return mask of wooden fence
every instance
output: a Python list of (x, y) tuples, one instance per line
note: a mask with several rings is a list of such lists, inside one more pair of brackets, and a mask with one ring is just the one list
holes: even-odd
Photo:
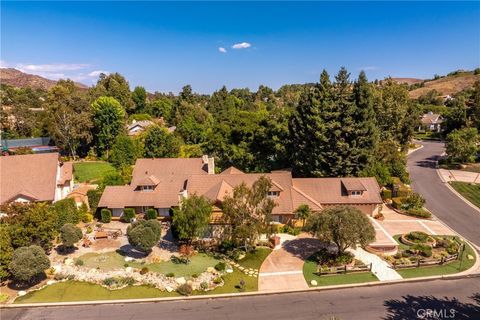
[(458, 260), (459, 256), (458, 252), (455, 254), (443, 257), (440, 259), (420, 259), (415, 262), (413, 262), (409, 264), (402, 263), (402, 264), (394, 262), (392, 264), (392, 269), (396, 269), (417, 268), (425, 266), (439, 265), (443, 265), (450, 262), (457, 260)]
[(373, 264), (368, 264), (370, 265), (362, 265), (348, 266), (328, 267), (317, 266), (317, 270), (316, 274), (320, 276), (320, 275), (339, 274), (344, 274), (358, 272), (364, 272), (371, 271), (372, 265)]

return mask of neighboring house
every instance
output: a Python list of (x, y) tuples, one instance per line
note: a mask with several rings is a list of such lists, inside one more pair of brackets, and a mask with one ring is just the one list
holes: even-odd
[(82, 206), (82, 204), (86, 204), (88, 209), (89, 207), (90, 209), (87, 192), (90, 190), (94, 190), (98, 187), (97, 185), (86, 184), (82, 184), (75, 186), (71, 192), (67, 195), (67, 198), (73, 198), (77, 207), (78, 208)]
[(155, 124), (153, 121), (149, 120), (141, 120), (139, 121), (133, 120), (131, 124), (127, 126), (127, 132), (129, 136), (132, 136), (137, 135), (144, 131), (150, 126), (154, 125)]
[(59, 153), (45, 153), (39, 154), (4, 156), (0, 157), (0, 204), (11, 202), (37, 202), (41, 201), (54, 202), (65, 198), (71, 191), (73, 187), (73, 179), (72, 174), (73, 170), (71, 162), (63, 163), (59, 162)]
[(18, 139), (6, 139), (0, 140), (0, 145), (2, 152), (6, 152), (15, 153), (16, 150), (20, 148), (27, 148), (31, 149), (33, 153), (41, 153), (58, 152), (58, 147), (50, 145), (52, 140), (48, 137), (42, 137), (40, 138)]
[(418, 127), (419, 131), (426, 130), (426, 131), (439, 132), (442, 130), (443, 117), (439, 114), (434, 114), (433, 112), (429, 112), (423, 115), (422, 115), (420, 120), (422, 124)]
[(272, 187), (268, 193), (269, 197), (273, 198), (277, 204), (273, 210), (272, 217), (274, 221), (287, 224), (294, 216), (294, 211), (302, 204), (308, 204), (315, 212), (327, 207), (337, 205), (350, 205), (358, 208), (367, 215), (372, 216), (376, 214), (382, 202), (380, 195), (380, 189), (375, 178), (293, 178), (290, 171), (276, 171), (269, 173), (245, 173), (232, 166), (219, 174), (214, 173), (214, 159), (203, 156), (202, 158), (184, 159), (139, 159), (135, 166), (131, 184), (126, 186), (107, 186), (97, 206), (112, 209), (113, 216), (118, 217), (122, 215), (124, 208), (130, 207), (135, 208), (137, 213), (141, 213), (150, 208), (156, 208), (161, 216), (169, 216), (170, 208), (178, 206), (181, 199), (191, 194), (202, 195), (211, 200), (214, 207), (215, 220), (221, 224), (221, 217), (222, 203), (226, 195), (230, 195), (234, 187), (245, 182), (249, 187), (262, 176), (266, 176), (272, 180)]

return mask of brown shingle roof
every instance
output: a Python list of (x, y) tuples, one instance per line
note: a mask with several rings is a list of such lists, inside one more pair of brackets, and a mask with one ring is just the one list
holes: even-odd
[(10, 156), (6, 156), (0, 157), (0, 203), (4, 203), (15, 199), (19, 196), (23, 195), (37, 201), (53, 201), (55, 197), (56, 180), (57, 176), (58, 153), (47, 153), (43, 154), (22, 155)]
[(362, 184), (361, 180), (357, 178), (355, 179), (341, 178), (341, 183), (346, 190), (349, 191), (365, 191), (367, 190), (363, 184)]
[(244, 172), (232, 166), (228, 168), (221, 172), (221, 174), (244, 174)]
[(65, 162), (60, 168), (60, 179), (58, 183), (58, 184), (62, 185), (66, 183), (67, 181), (71, 181), (73, 176), (73, 163), (71, 162)]
[(442, 123), (443, 121), (443, 119), (441, 115), (440, 114), (436, 114), (429, 112), (430, 113), (423, 114), (421, 118), (421, 122), (426, 125), (438, 123)]

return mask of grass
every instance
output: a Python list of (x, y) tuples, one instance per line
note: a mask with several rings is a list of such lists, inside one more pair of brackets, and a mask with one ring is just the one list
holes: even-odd
[(25, 296), (17, 298), (14, 303), (34, 303), (57, 302), (80, 301), (103, 300), (128, 299), (148, 298), (167, 297), (178, 296), (178, 293), (174, 292), (168, 293), (169, 292), (159, 290), (153, 287), (145, 286), (131, 286), (117, 290), (109, 290), (99, 285), (85, 282), (71, 281), (66, 281), (53, 284), (46, 287), (40, 290), (27, 293)]
[(469, 172), (480, 173), (480, 163), (458, 164), (460, 163), (442, 163), (444, 164), (440, 164), (440, 168), (444, 169), (453, 170), (457, 170)]
[(73, 164), (74, 168), (74, 173), (76, 181), (81, 182), (97, 182), (103, 178), (106, 174), (110, 173), (115, 172), (115, 169), (110, 163), (98, 161), (93, 162), (79, 162)]
[(131, 267), (138, 268), (146, 267), (151, 271), (165, 274), (170, 273), (174, 273), (177, 278), (181, 276), (188, 277), (195, 273), (198, 274), (206, 271), (207, 267), (213, 267), (220, 261), (212, 257), (201, 253), (191, 257), (189, 264), (176, 264), (170, 261), (166, 261), (157, 263), (143, 264), (139, 262), (125, 262), (124, 257), (116, 252), (110, 252), (106, 253), (88, 253), (77, 258), (83, 260), (85, 267), (94, 268), (98, 268), (103, 271), (123, 268), (126, 263)]
[[(320, 276), (316, 274), (317, 270), (317, 264), (312, 255), (311, 257), (306, 260), (303, 267), (303, 271), (304, 277), (310, 287), (327, 286), (334, 285), (349, 284), (369, 282), (379, 281), (377, 277), (373, 273), (369, 272), (360, 272), (343, 274), (335, 275), (324, 275)], [(317, 286), (312, 286), (311, 283), (312, 280), (316, 280), (318, 284)]]
[(473, 185), (469, 183), (453, 181), (452, 183), (451, 181), (451, 186), (464, 197), (470, 201), (471, 203), (480, 208), (480, 184), (475, 184)]
[[(180, 296), (175, 292), (168, 293), (149, 286), (131, 286), (118, 290), (109, 290), (99, 285), (85, 282), (71, 281), (66, 281), (53, 284), (37, 291), (33, 291), (22, 297), (16, 298), (15, 303), (32, 303), (57, 302), (103, 300), (151, 298)], [(207, 292), (194, 291), (194, 295), (233, 293), (240, 292), (239, 283), (243, 279), (245, 283), (245, 291), (258, 291), (258, 278), (248, 276), (235, 267), (234, 272), (223, 276), (224, 282), (223, 286)], [(97, 263), (104, 270), (107, 268), (115, 268), (119, 265), (123, 268), (124, 262), (123, 257), (115, 252), (105, 253), (106, 259), (102, 258), (100, 264), (98, 257), (101, 254), (87, 254), (81, 257), (86, 266), (93, 266)], [(250, 253), (243, 259), (239, 263), (245, 267), (249, 267), (259, 269), (263, 261), (271, 251), (269, 248), (258, 248), (256, 252)], [(211, 266), (211, 262), (217, 262), (217, 260), (202, 254), (193, 257), (191, 263), (185, 266), (191, 267), (196, 263), (199, 270)], [(157, 265), (173, 265), (174, 269), (161, 269), (164, 271), (173, 272), (177, 275), (182, 275), (180, 269), (181, 265), (176, 265), (170, 262), (162, 262)], [(195, 273), (195, 269), (191, 268), (183, 271), (188, 275)], [(155, 271), (153, 266), (158, 264), (146, 264), (140, 266), (148, 266), (150, 270)], [(133, 267), (135, 263), (130, 262)]]

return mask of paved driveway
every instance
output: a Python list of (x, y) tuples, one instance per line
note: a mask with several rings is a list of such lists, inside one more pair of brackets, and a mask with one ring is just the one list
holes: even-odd
[(302, 234), (299, 238), (284, 243), (281, 248), (273, 251), (265, 260), (260, 268), (259, 279), (259, 291), (271, 291), (293, 289), (304, 289), (308, 288), (307, 284), (303, 276), (303, 266), (304, 262), (308, 257), (322, 248), (323, 244), (318, 240), (310, 237), (306, 234)]
[(480, 246), (480, 214), (461, 199), (446, 187), (439, 177), (435, 167), (436, 161), (444, 151), (444, 144), (439, 142), (422, 142), (423, 148), (411, 154), (408, 158), (408, 167), (412, 181), (412, 186), (415, 191), (420, 193), (426, 200), (426, 207), (448, 226), (478, 246)]

